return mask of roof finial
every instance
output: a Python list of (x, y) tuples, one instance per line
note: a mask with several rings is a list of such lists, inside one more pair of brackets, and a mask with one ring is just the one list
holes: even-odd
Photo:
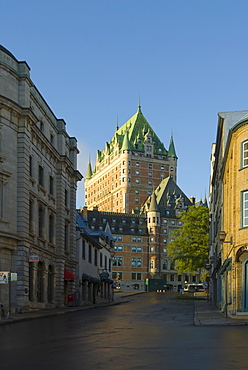
[(138, 112), (141, 112), (141, 108), (140, 99), (140, 94), (139, 92), (138, 101)]
[(118, 114), (117, 116), (116, 127), (116, 131), (120, 130), (119, 129), (118, 122)]

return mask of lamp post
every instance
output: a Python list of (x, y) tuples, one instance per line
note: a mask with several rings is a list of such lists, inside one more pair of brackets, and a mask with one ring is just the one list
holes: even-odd
[[(225, 241), (226, 236), (226, 232), (223, 230), (218, 233), (218, 238), (221, 244), (228, 243), (231, 245), (233, 244), (233, 240), (231, 236), (229, 241)], [(227, 300), (228, 294), (227, 287), (228, 281), (227, 277), (227, 273), (226, 272), (225, 279), (225, 316), (228, 317), (227, 312), (227, 304), (228, 306)]]

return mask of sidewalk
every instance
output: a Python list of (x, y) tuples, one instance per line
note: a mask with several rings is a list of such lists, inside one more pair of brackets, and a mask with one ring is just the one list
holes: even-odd
[(195, 308), (195, 320), (194, 318), (195, 325), (200, 326), (198, 325), (205, 326), (237, 326), (248, 325), (248, 316), (242, 318), (239, 316), (233, 316), (232, 318), (228, 317), (221, 311), (214, 307), (211, 303), (206, 300), (198, 301), (196, 300), (194, 304)]
[(25, 313), (17, 314), (11, 314), (11, 319), (6, 319), (0, 320), (0, 325), (7, 324), (34, 319), (60, 315), (71, 313), (79, 311), (101, 307), (109, 306), (129, 302), (131, 296), (142, 293), (144, 292), (130, 292), (114, 292), (114, 301), (105, 302), (98, 304), (86, 304), (81, 306), (67, 307), (56, 308), (48, 309), (33, 311)]

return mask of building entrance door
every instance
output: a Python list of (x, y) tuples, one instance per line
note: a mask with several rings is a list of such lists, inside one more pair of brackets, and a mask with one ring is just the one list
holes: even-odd
[(243, 290), (243, 311), (248, 312), (248, 261), (247, 259), (244, 263), (244, 273)]

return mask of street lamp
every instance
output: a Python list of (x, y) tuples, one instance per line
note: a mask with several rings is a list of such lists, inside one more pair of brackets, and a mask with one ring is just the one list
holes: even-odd
[[(226, 236), (226, 232), (222, 230), (218, 233), (218, 237), (221, 244), (225, 243), (229, 243), (231, 245), (233, 244), (233, 240), (231, 236), (229, 241), (225, 241)], [(227, 307), (228, 303), (227, 304), (228, 294), (228, 286), (227, 288), (228, 281), (227, 272), (225, 275), (225, 316), (228, 317)], [(233, 248), (232, 246), (231, 251)], [(228, 258), (228, 255), (227, 256)]]
[(230, 241), (225, 241), (226, 236), (226, 232), (224, 231), (220, 231), (218, 234), (218, 238), (221, 244), (222, 243), (230, 243), (231, 245), (233, 244), (233, 240), (232, 237), (230, 237)]

